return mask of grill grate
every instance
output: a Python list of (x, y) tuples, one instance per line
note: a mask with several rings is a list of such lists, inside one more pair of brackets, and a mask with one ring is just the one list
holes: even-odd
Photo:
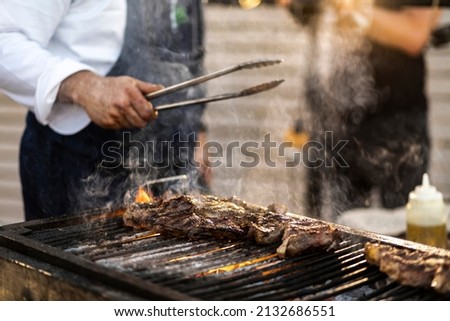
[(283, 260), (276, 258), (276, 246), (262, 246), (242, 241), (195, 240), (176, 239), (144, 231), (138, 232), (123, 226), (121, 215), (107, 217), (94, 215), (85, 220), (73, 221), (73, 220), (42, 224), (20, 226), (17, 233), (44, 248), (49, 248), (53, 251), (62, 251), (70, 261), (66, 266), (81, 264), (87, 269), (97, 266), (116, 273), (112, 277), (133, 276), (125, 284), (139, 288), (150, 287), (155, 284), (194, 299), (211, 300), (441, 300), (444, 298), (432, 291), (402, 286), (390, 280), (375, 267), (368, 264), (364, 257), (364, 243), (371, 239), (362, 235), (352, 236), (330, 252), (318, 251)]

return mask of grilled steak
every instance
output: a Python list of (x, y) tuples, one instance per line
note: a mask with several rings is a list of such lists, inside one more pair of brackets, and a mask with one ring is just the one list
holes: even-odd
[(303, 252), (313, 249), (324, 249), (329, 250), (335, 247), (341, 239), (338, 231), (330, 225), (324, 222), (318, 221), (300, 220), (296, 220), (288, 223), (287, 227), (284, 232), (282, 244), (277, 248), (277, 253), (280, 258), (295, 256)]
[(379, 266), (381, 271), (385, 273), (392, 279), (402, 284), (415, 287), (432, 288), (438, 292), (450, 294), (450, 256), (434, 254), (430, 254), (418, 251), (414, 251), (407, 249), (399, 249), (392, 246), (372, 243), (365, 244), (365, 257), (369, 263)]
[(208, 195), (198, 195), (192, 196), (182, 195), (165, 200), (161, 200), (154, 203), (133, 203), (123, 217), (125, 224), (133, 227), (150, 229), (156, 232), (161, 232), (178, 237), (185, 237), (196, 239), (210, 237), (225, 239), (235, 239), (250, 238), (261, 244), (270, 244), (281, 240), (285, 224), (289, 219), (282, 211), (278, 213), (272, 212), (268, 209), (247, 203), (236, 198), (220, 198)]
[(339, 239), (337, 232), (329, 224), (318, 221), (302, 220), (295, 219), (286, 215), (287, 209), (283, 204), (271, 204), (266, 208), (247, 203), (235, 197), (229, 198), (220, 198), (209, 195), (181, 195), (174, 197), (156, 201), (152, 203), (135, 203), (130, 205), (124, 216), (125, 225), (137, 228), (143, 228), (177, 237), (184, 237), (195, 239), (210, 237), (225, 239), (249, 239), (263, 245), (282, 243), (277, 252), (280, 257), (292, 256), (315, 248), (330, 249)]

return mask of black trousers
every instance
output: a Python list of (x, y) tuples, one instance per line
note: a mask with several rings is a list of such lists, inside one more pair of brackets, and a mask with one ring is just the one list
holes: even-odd
[[(48, 127), (38, 123), (33, 113), (27, 114), (26, 128), (21, 141), (20, 158), (20, 172), (24, 202), (25, 216), (27, 220), (42, 218), (70, 213), (93, 207), (102, 207), (119, 201), (123, 196), (127, 174), (119, 168), (115, 170), (97, 171), (97, 167), (102, 158), (101, 151), (102, 144), (109, 139), (116, 139), (118, 134), (108, 130), (103, 130), (96, 125), (92, 124), (77, 134), (69, 136), (60, 135), (54, 132)], [(100, 182), (95, 187), (95, 181)]]
[[(78, 134), (67, 136), (57, 134), (48, 127), (38, 123), (33, 113), (27, 114), (27, 125), (21, 141), (20, 160), (20, 172), (26, 220), (50, 217), (74, 213), (97, 208), (115, 208), (123, 206), (127, 193), (133, 192), (147, 180), (176, 175), (188, 174), (190, 178), (188, 183), (175, 182), (151, 186), (151, 193), (158, 195), (169, 189), (179, 192), (186, 192), (201, 188), (197, 168), (192, 160), (195, 141), (195, 133), (192, 128), (179, 126), (173, 127), (149, 126), (148, 130), (120, 131), (103, 129), (92, 123)], [(109, 154), (110, 147), (115, 147), (114, 152)], [(147, 141), (146, 145), (139, 143)]]

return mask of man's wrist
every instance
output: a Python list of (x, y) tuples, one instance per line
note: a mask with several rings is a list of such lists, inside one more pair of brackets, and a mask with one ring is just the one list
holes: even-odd
[(85, 92), (89, 90), (89, 88), (93, 88), (95, 81), (98, 76), (94, 73), (88, 70), (83, 70), (78, 72), (71, 75), (62, 81), (58, 92), (57, 99), (58, 102), (75, 104), (83, 106), (83, 102), (82, 95), (87, 93)]

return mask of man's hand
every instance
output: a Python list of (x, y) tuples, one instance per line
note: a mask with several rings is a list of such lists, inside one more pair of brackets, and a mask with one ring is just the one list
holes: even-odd
[(149, 103), (143, 95), (159, 90), (162, 86), (144, 82), (128, 76), (112, 77), (101, 77), (89, 71), (82, 71), (72, 75), (64, 80), (61, 85), (58, 94), (57, 101), (65, 103), (74, 103), (83, 107), (93, 122), (102, 127), (111, 129), (130, 128), (144, 128), (148, 122), (155, 119), (158, 116), (150, 102)]

